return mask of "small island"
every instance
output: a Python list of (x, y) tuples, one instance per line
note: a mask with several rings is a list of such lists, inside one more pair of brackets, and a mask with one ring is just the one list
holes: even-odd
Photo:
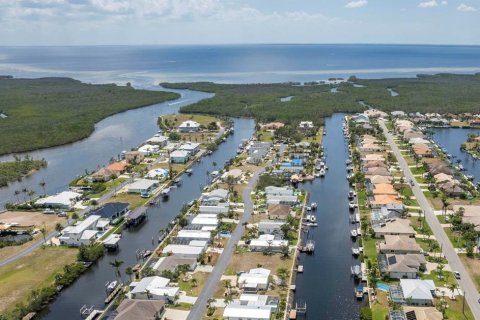
[(10, 182), (19, 181), (24, 177), (30, 174), (35, 171), (47, 166), (47, 161), (44, 159), (36, 160), (27, 155), (23, 158), (16, 156), (13, 161), (5, 162), (0, 162), (0, 187), (6, 187)]
[(469, 153), (476, 159), (480, 158), (480, 135), (473, 134), (469, 134), (467, 141), (461, 145), (461, 149)]

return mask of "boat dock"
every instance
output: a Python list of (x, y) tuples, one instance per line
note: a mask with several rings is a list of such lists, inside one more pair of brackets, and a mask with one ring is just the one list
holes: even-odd
[(109, 293), (107, 297), (104, 301), (105, 304), (109, 304), (117, 295), (123, 288), (123, 284), (117, 283), (113, 290)]
[(105, 239), (103, 243), (105, 248), (109, 251), (113, 251), (117, 250), (119, 246), (118, 244), (121, 238), (121, 235), (119, 234), (111, 234)]
[(304, 246), (300, 245), (298, 248), (300, 252), (304, 252), (308, 254), (310, 254), (314, 252), (315, 248), (315, 241), (311, 240), (308, 240)]
[(303, 273), (304, 269), (303, 265), (299, 265), (297, 268), (297, 273)]

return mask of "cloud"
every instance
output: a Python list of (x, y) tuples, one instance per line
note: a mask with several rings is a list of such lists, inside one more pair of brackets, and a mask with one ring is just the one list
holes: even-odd
[(357, 8), (364, 7), (368, 5), (368, 1), (366, 0), (355, 0), (350, 2), (345, 5), (346, 8)]
[(448, 5), (448, 2), (446, 1), (441, 1), (441, 5)]
[(419, 3), (418, 7), (423, 8), (428, 8), (437, 7), (438, 5), (437, 1), (435, 0), (428, 0), (430, 1), (426, 1)]
[(471, 6), (465, 5), (467, 4), (461, 3), (463, 4), (460, 4), (457, 8), (458, 11), (465, 12), (472, 12), (477, 11), (477, 9)]

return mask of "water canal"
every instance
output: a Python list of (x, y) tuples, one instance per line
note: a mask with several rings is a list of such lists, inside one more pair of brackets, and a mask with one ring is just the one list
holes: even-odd
[[(202, 162), (193, 164), (193, 176), (183, 176), (182, 186), (171, 191), (169, 201), (163, 202), (157, 207), (148, 208), (148, 221), (136, 231), (125, 231), (120, 242), (120, 248), (117, 252), (107, 255), (101, 259), (84, 274), (74, 284), (63, 291), (49, 307), (43, 319), (71, 319), (80, 317), (79, 310), (84, 304), (102, 307), (105, 296), (105, 283), (115, 279), (114, 269), (109, 263), (115, 259), (125, 261), (121, 269), (124, 277), (126, 276), (123, 272), (127, 266), (132, 266), (137, 263), (136, 256), (136, 249), (153, 249), (157, 244), (160, 229), (164, 229), (173, 218), (177, 216), (184, 204), (199, 197), (206, 182), (206, 172), (217, 170), (229, 159), (234, 156), (241, 139), (248, 138), (254, 133), (254, 121), (246, 119), (234, 119), (235, 134), (228, 138), (226, 142), (221, 144), (218, 150), (211, 155), (203, 158)], [(214, 162), (217, 164), (215, 168)]]
[(350, 237), (350, 230), (354, 228), (349, 219), (348, 195), (349, 187), (346, 177), (346, 162), (348, 155), (342, 131), (343, 114), (335, 114), (325, 121), (327, 133), (322, 142), (326, 152), (326, 164), (329, 168), (325, 177), (309, 183), (304, 183), (301, 187), (310, 193), (310, 201), (318, 203), (317, 216), (318, 227), (311, 228), (304, 238), (315, 241), (315, 253), (311, 255), (301, 255), (299, 265), (304, 265), (304, 273), (297, 276), (295, 300), (299, 302), (305, 302), (307, 306), (306, 319), (358, 319), (360, 308), (362, 304), (355, 299), (354, 292), (355, 285), (351, 275), (351, 266), (360, 262), (352, 257), (351, 250), (353, 243)]
[(452, 156), (452, 162), (456, 163), (457, 160), (461, 160), (461, 163), (466, 170), (465, 173), (475, 177), (475, 182), (480, 182), (480, 160), (476, 160), (467, 152), (460, 150), (460, 146), (467, 140), (469, 134), (480, 134), (480, 129), (464, 128), (430, 128), (429, 130), (433, 132), (433, 140), (442, 148), (446, 149)]

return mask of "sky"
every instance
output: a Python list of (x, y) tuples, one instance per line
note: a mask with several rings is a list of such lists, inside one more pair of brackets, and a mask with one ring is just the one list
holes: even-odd
[(409, 44), (480, 44), (480, 0), (241, 0), (48, 0), (0, 0), (0, 45), (134, 45), (197, 44), (280, 43), (376, 43)]

